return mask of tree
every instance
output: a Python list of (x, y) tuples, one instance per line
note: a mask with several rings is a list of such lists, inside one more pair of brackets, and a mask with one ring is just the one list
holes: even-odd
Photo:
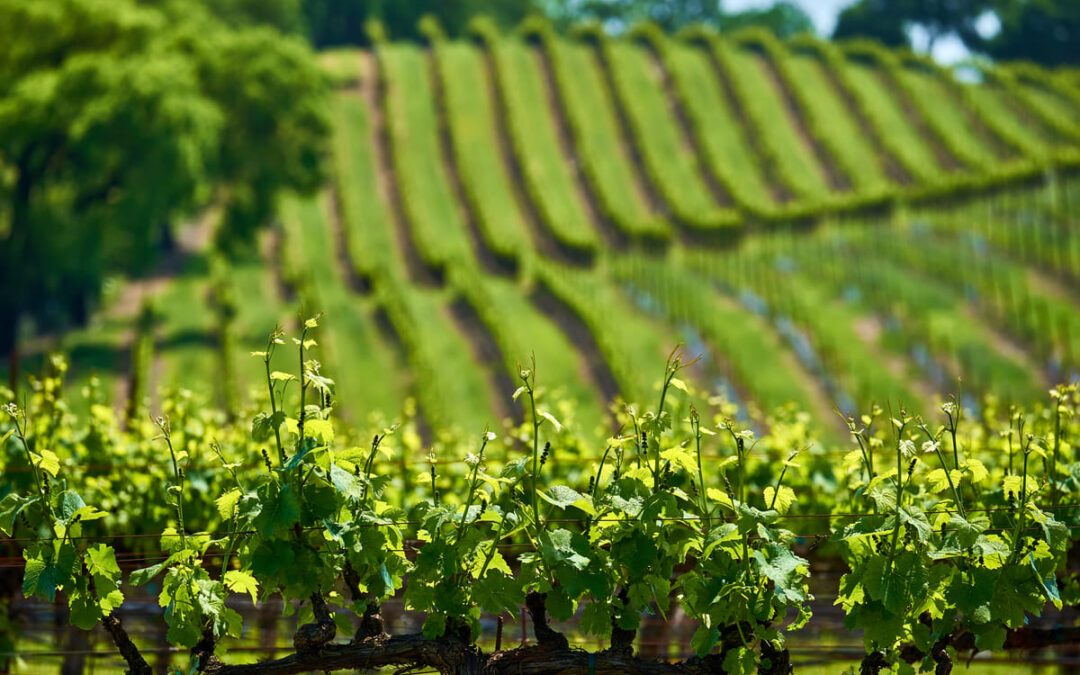
[(372, 18), (381, 21), (392, 39), (417, 41), (422, 38), (417, 27), (421, 16), (430, 15), (437, 19), (448, 35), (453, 37), (463, 35), (469, 21), (478, 14), (485, 14), (503, 28), (515, 25), (535, 9), (533, 0), (306, 0), (302, 5), (311, 42), (317, 47), (366, 43), (365, 22)]
[(975, 24), (982, 14), (992, 8), (990, 0), (862, 0), (858, 3), (844, 10), (839, 18), (833, 37), (840, 38), (859, 36), (875, 38), (887, 44), (895, 46), (908, 43), (908, 29), (917, 26), (927, 31), (929, 51), (940, 38), (953, 33), (963, 36), (976, 34)]
[(1028, 60), (1047, 66), (1080, 64), (1080, 3), (1045, 0), (1009, 0), (997, 3), (996, 12), (1001, 23), (1001, 29), (996, 35), (985, 39), (977, 34), (964, 36), (965, 42), (973, 49), (984, 52), (996, 59), (1007, 60)]
[(762, 10), (750, 10), (738, 13), (727, 14), (721, 21), (719, 25), (722, 30), (735, 30), (746, 27), (755, 26), (767, 28), (779, 37), (786, 38), (804, 32), (813, 32), (814, 26), (808, 15), (800, 8), (788, 2), (779, 2), (769, 8)]
[(726, 31), (751, 26), (762, 26), (781, 36), (787, 36), (814, 29), (807, 14), (789, 2), (779, 2), (767, 9), (730, 13), (724, 11), (722, 0), (537, 0), (538, 9), (549, 16), (558, 25), (564, 27), (582, 20), (596, 20), (627, 26), (639, 21), (652, 21), (669, 33), (688, 25), (705, 23)]
[(325, 82), (307, 47), (297, 38), (286, 38), (266, 27), (233, 29), (198, 5), (179, 2), (145, 5), (129, 0), (0, 0), (0, 149), (0, 350), (13, 350), (20, 320), (31, 317), (42, 327), (60, 327), (85, 317), (107, 269), (137, 272), (149, 263), (171, 221), (215, 196), (228, 213), (221, 239), (229, 241), (247, 234), (267, 215), (275, 192), (282, 187), (312, 188), (320, 179), (321, 153), (328, 126), (320, 111)]
[(863, 0), (841, 11), (833, 35), (834, 40), (855, 37), (867, 37), (876, 39), (888, 46), (896, 47), (908, 44), (908, 38), (901, 21), (883, 11), (888, 8), (886, 3)]

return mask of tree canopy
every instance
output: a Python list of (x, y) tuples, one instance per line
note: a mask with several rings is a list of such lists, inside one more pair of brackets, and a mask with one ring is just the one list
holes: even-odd
[[(1000, 60), (1027, 60), (1050, 66), (1080, 63), (1080, 4), (1074, 0), (861, 0), (841, 13), (834, 34), (836, 38), (861, 36), (874, 38), (892, 46), (910, 44), (910, 28), (919, 27), (925, 31), (931, 48), (938, 39), (947, 35), (956, 35), (970, 49)], [(1000, 26), (996, 33), (988, 36), (978, 30), (978, 21), (989, 16), (995, 17)]]
[(329, 126), (322, 112), (325, 80), (302, 38), (287, 38), (268, 26), (234, 27), (193, 2), (138, 3), (133, 0), (53, 0), (28, 3), (21, 0), (0, 0), (0, 141), (0, 349), (12, 348), (20, 318), (32, 317), (43, 327), (58, 327), (85, 318), (105, 271), (116, 268), (136, 272), (150, 260), (173, 220), (214, 198), (226, 213), (218, 236), (226, 243), (241, 240), (269, 216), (275, 192), (284, 187), (311, 189), (321, 182), (321, 157)]

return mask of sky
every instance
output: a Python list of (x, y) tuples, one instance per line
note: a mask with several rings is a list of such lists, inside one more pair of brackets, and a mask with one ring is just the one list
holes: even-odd
[[(812, 20), (819, 35), (826, 37), (831, 35), (835, 27), (838, 15), (846, 7), (854, 4), (856, 0), (787, 0), (803, 9)], [(957, 36), (947, 36), (938, 40), (932, 54), (936, 61), (945, 64), (954, 64), (967, 58), (970, 54)], [(723, 0), (723, 7), (728, 11), (738, 11), (767, 8), (775, 4), (775, 0)], [(918, 49), (921, 42), (925, 42), (925, 36), (915, 32), (912, 36), (914, 46)]]

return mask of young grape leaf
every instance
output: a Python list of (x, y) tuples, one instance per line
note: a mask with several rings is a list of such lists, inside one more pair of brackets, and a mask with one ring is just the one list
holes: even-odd
[(563, 509), (573, 506), (591, 515), (595, 515), (596, 513), (591, 497), (583, 495), (568, 487), (561, 485), (556, 485), (546, 491), (540, 491), (536, 494), (549, 503)]
[(756, 656), (754, 651), (746, 647), (736, 647), (726, 652), (722, 666), (723, 672), (732, 675), (749, 675), (756, 672)]
[(109, 546), (105, 544), (99, 544), (98, 546), (88, 548), (87, 552), (89, 560), (87, 566), (91, 574), (101, 575), (110, 579), (117, 579), (122, 572), (115, 558), (115, 551)]
[(224, 582), (225, 586), (231, 591), (239, 593), (249, 593), (253, 603), (257, 602), (258, 583), (254, 577), (245, 572), (237, 570), (230, 570), (225, 573)]
[(285, 421), (285, 414), (281, 409), (271, 414), (262, 411), (256, 415), (252, 422), (251, 439), (257, 443), (261, 443), (270, 439), (275, 430), (279, 428)]
[(260, 487), (257, 492), (263, 505), (261, 512), (255, 517), (254, 526), (261, 536), (265, 538), (270, 538), (277, 532), (288, 528), (298, 521), (300, 514), (300, 506), (298, 498), (289, 485), (279, 486), (273, 482)]
[(233, 488), (216, 499), (215, 502), (219, 515), (223, 520), (232, 518), (241, 497), (243, 493), (237, 488)]
[(780, 486), (779, 490), (774, 490), (773, 486), (769, 486), (764, 489), (764, 495), (765, 503), (773, 508), (778, 512), (782, 514), (787, 512), (796, 500), (795, 492), (789, 486)]
[(512, 615), (524, 599), (524, 594), (519, 586), (512, 577), (499, 570), (489, 570), (485, 575), (472, 584), (472, 598), (483, 610), (495, 614), (506, 612)]
[(339, 466), (335, 464), (331, 466), (331, 480), (336, 489), (342, 494), (351, 499), (357, 500), (361, 499), (364, 493), (364, 485), (361, 479), (346, 471)]
[(704, 658), (715, 646), (719, 638), (720, 632), (716, 627), (708, 628), (703, 624), (699, 624), (691, 639), (691, 646), (699, 658)]
[(26, 498), (15, 492), (11, 492), (4, 497), (0, 502), (0, 532), (9, 537), (13, 535), (15, 520), (22, 511), (36, 501), (38, 498)]
[(318, 438), (322, 443), (327, 444), (331, 443), (334, 439), (334, 431), (330, 420), (310, 419), (305, 422), (305, 434), (310, 437)]
[(60, 467), (58, 456), (50, 450), (46, 449), (42, 449), (34, 459), (35, 466), (47, 472), (54, 477), (58, 475)]

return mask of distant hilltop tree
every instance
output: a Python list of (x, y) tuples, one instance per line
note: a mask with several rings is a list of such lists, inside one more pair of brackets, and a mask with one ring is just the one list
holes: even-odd
[(0, 171), (0, 351), (12, 352), (22, 320), (34, 319), (38, 328), (59, 328), (86, 317), (107, 271), (138, 272), (150, 264), (174, 220), (213, 200), (224, 214), (216, 236), (227, 247), (243, 241), (270, 216), (279, 189), (313, 190), (322, 182), (324, 148), (330, 125), (324, 116), (327, 85), (307, 43), (299, 37), (284, 37), (275, 27), (244, 21), (242, 12), (217, 16), (200, 3), (185, 1), (142, 3), (131, 0), (0, 0)]

